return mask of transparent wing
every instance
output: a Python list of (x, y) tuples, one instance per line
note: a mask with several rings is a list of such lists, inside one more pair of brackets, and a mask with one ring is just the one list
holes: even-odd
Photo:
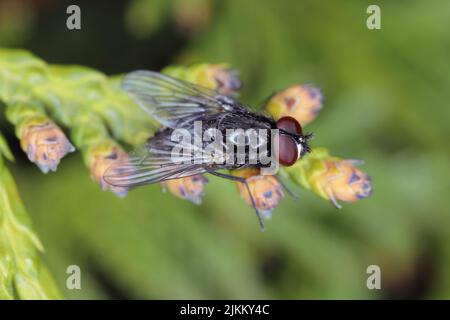
[[(136, 150), (128, 157), (117, 162), (106, 170), (103, 177), (106, 182), (111, 185), (121, 187), (132, 187), (156, 183), (168, 180), (200, 174), (206, 172), (206, 167), (214, 162), (210, 157), (206, 157), (202, 151), (202, 146), (197, 146), (187, 142), (175, 142), (170, 139), (171, 135), (172, 129), (166, 128), (147, 141), (146, 145)], [(179, 152), (173, 152), (174, 148), (178, 148)]]
[(105, 172), (103, 177), (106, 182), (111, 185), (121, 187), (132, 187), (151, 184), (173, 179), (190, 176), (206, 172), (201, 163), (197, 164), (191, 163), (192, 158), (188, 157), (178, 160), (186, 160), (181, 162), (174, 162), (170, 154), (167, 150), (157, 149), (153, 149), (149, 150), (147, 145), (139, 152), (135, 152), (127, 158), (109, 167)]
[(131, 158), (129, 161), (113, 166), (107, 169), (104, 175), (104, 179), (108, 184), (119, 187), (127, 187), (127, 188), (161, 182), (167, 180), (175, 179), (205, 173), (206, 171), (202, 166), (196, 165), (178, 164), (178, 165), (161, 162), (160, 160), (149, 159), (142, 161), (144, 159), (135, 159)]
[(156, 72), (139, 70), (130, 73), (125, 76), (122, 83), (122, 88), (129, 93), (129, 94), (141, 108), (166, 127), (175, 128), (180, 126), (180, 123), (187, 122), (191, 122), (206, 114), (212, 114), (224, 112), (231, 112), (239, 110), (245, 110), (246, 108), (231, 98), (226, 96), (221, 95), (214, 91), (194, 84), (177, 79)]

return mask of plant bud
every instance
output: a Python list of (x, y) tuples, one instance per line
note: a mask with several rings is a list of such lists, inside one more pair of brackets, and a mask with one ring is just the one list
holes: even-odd
[(46, 121), (45, 123), (37, 125), (25, 125), (22, 130), (20, 140), (21, 148), (26, 152), (28, 159), (39, 167), (43, 173), (46, 173), (50, 170), (55, 172), (60, 161), (67, 153), (76, 151), (75, 149), (69, 141), (62, 130), (57, 125), (50, 121)]
[(204, 187), (208, 181), (202, 174), (176, 179), (168, 180), (161, 183), (163, 190), (167, 190), (174, 195), (179, 198), (191, 201), (195, 204), (200, 204), (202, 200), (202, 196), (204, 195)]
[(236, 93), (241, 89), (242, 85), (236, 70), (231, 68), (226, 64), (211, 64), (204, 63), (200, 64), (196, 64), (188, 67), (178, 66), (171, 66), (164, 69), (163, 72), (168, 75), (186, 81), (191, 82), (209, 89), (215, 90), (221, 94), (226, 95), (232, 95)]
[(302, 158), (293, 166), (285, 169), (292, 179), (298, 183), (311, 190), (323, 198), (331, 201), (336, 208), (342, 208), (337, 200), (352, 203), (365, 198), (372, 194), (371, 178), (365, 173), (356, 167), (363, 161), (348, 159), (344, 159), (330, 156), (327, 150), (323, 148), (314, 148), (311, 153)]
[(319, 89), (308, 85), (293, 85), (284, 90), (279, 92), (272, 96), (266, 105), (266, 110), (277, 120), (282, 117), (289, 116), (295, 118), (303, 126), (313, 121), (318, 114), (322, 107), (322, 95)]
[[(255, 202), (256, 209), (266, 218), (270, 218), (272, 211), (278, 204), (283, 197), (284, 196), (279, 182), (275, 176), (269, 175), (260, 175), (259, 169), (253, 168), (234, 170), (232, 173), (235, 176), (241, 177), (246, 179), (249, 188)], [(251, 198), (245, 185), (240, 182), (235, 182), (239, 193), (246, 203), (252, 206)]]
[(108, 168), (114, 164), (121, 162), (125, 162), (128, 156), (123, 150), (118, 147), (114, 145), (108, 144), (104, 144), (93, 148), (89, 150), (88, 157), (88, 165), (91, 178), (99, 184), (104, 191), (109, 190), (116, 194), (116, 195), (120, 197), (124, 197), (128, 192), (128, 188), (116, 186), (109, 184), (104, 180), (103, 176), (105, 172)]
[(320, 192), (326, 194), (326, 197), (338, 208), (342, 207), (337, 202), (337, 200), (352, 203), (370, 196), (372, 193), (371, 179), (366, 173), (354, 166), (360, 162), (353, 160), (325, 160), (324, 165), (326, 170), (314, 176), (315, 183), (317, 189), (321, 188)]
[(239, 78), (236, 70), (231, 69), (227, 66), (223, 64), (205, 64), (200, 66), (192, 71), (196, 78), (196, 83), (215, 90), (221, 94), (226, 95), (231, 95), (235, 93), (241, 89), (242, 84)]

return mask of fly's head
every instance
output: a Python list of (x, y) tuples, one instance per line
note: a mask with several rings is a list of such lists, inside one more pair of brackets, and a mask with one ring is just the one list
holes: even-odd
[(292, 117), (287, 116), (279, 119), (276, 123), (276, 127), (280, 130), (279, 141), (279, 163), (284, 166), (290, 166), (292, 165), (305, 154), (311, 151), (308, 141), (312, 138), (312, 134), (308, 134), (304, 135), (301, 126), (297, 120)]

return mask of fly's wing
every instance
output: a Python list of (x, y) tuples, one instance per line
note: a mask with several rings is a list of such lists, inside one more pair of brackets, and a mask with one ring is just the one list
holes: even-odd
[(181, 145), (184, 149), (193, 151), (185, 154), (183, 153), (174, 158), (172, 151), (174, 147), (180, 146), (180, 143), (173, 142), (170, 138), (170, 130), (168, 128), (163, 132), (157, 133), (155, 136), (148, 140), (147, 144), (134, 152), (127, 158), (109, 167), (105, 172), (103, 176), (104, 180), (109, 184), (115, 186), (128, 188), (143, 185), (151, 184), (173, 179), (191, 176), (207, 172), (204, 168), (208, 164), (208, 159), (200, 156), (196, 160), (195, 155), (196, 147), (193, 145)]
[(125, 76), (122, 83), (122, 88), (129, 93), (129, 94), (141, 108), (163, 125), (170, 128), (176, 128), (181, 126), (185, 123), (191, 123), (204, 115), (208, 115), (225, 112), (233, 112), (246, 110), (246, 108), (228, 96), (223, 96), (212, 90), (187, 82), (164, 75), (160, 73), (149, 71), (140, 70), (129, 73)]
[(167, 164), (158, 160), (148, 159), (144, 160), (140, 158), (130, 158), (129, 161), (108, 168), (104, 175), (104, 179), (108, 184), (119, 187), (124, 187), (128, 188), (156, 183), (168, 180), (191, 176), (207, 172), (202, 166), (182, 164), (178, 165), (172, 164)]
[(201, 164), (185, 163), (174, 163), (169, 157), (155, 153), (149, 152), (144, 156), (132, 156), (125, 160), (113, 165), (106, 170), (103, 177), (106, 182), (111, 185), (121, 187), (127, 187), (127, 188), (156, 183), (168, 180), (191, 176), (203, 173), (207, 172), (206, 171)]

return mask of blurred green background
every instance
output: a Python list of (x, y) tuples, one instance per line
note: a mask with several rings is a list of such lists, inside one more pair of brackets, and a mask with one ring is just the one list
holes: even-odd
[[(66, 298), (136, 298), (211, 299), (247, 298), (303, 299), (308, 298), (450, 298), (449, 160), (450, 36), (450, 2), (445, 0), (421, 1), (306, 1), (236, 0), (218, 1), (198, 0), (66, 1), (38, 0), (32, 1), (0, 0), (0, 46), (24, 48), (50, 63), (82, 64), (112, 75), (142, 68), (158, 70), (172, 63), (227, 62), (238, 69), (244, 84), (241, 100), (258, 106), (268, 95), (293, 83), (310, 83), (321, 87), (326, 100), (321, 115), (307, 128), (316, 134), (312, 145), (328, 147), (337, 156), (364, 159), (363, 169), (372, 177), (374, 193), (371, 197), (338, 210), (311, 193), (292, 186), (301, 198), (296, 202), (287, 196), (275, 211), (265, 233), (260, 232), (253, 212), (239, 197), (233, 183), (210, 177), (203, 205), (197, 206), (162, 192), (157, 185), (136, 189), (123, 200), (103, 191), (92, 182), (79, 154), (72, 154), (64, 158), (57, 172), (43, 176), (37, 167), (27, 161), (14, 136), (13, 127), (2, 118), (1, 125), (18, 160), (9, 166), (16, 178), (20, 192), (36, 230), (46, 249), (44, 258)], [(75, 3), (81, 7), (82, 31), (69, 31), (66, 27), (66, 6)], [(82, 290), (65, 289), (67, 265), (78, 264), (82, 271)], [(371, 3), (381, 6), (382, 30), (368, 30), (366, 9)], [(381, 267), (381, 290), (368, 290), (366, 268), (373, 264)]]

